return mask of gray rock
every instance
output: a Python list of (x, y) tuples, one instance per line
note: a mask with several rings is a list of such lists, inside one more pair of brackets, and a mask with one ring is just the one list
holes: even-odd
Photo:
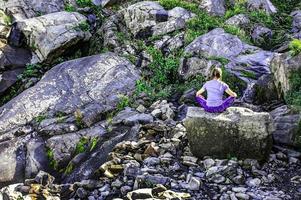
[(184, 33), (180, 33), (172, 37), (168, 36), (164, 36), (162, 40), (156, 41), (154, 45), (157, 49), (161, 50), (165, 55), (167, 55), (173, 51), (177, 49), (179, 49), (183, 47), (184, 45)]
[[(194, 57), (202, 58), (219, 57), (226, 58), (229, 62), (225, 67), (228, 71), (247, 83), (251, 83), (258, 79), (262, 75), (270, 73), (270, 64), (274, 54), (272, 52), (264, 51), (255, 46), (251, 46), (243, 42), (236, 36), (226, 33), (222, 28), (217, 28), (197, 38), (190, 44), (185, 48), (185, 54), (190, 55)], [(187, 72), (184, 74), (189, 74), (189, 66), (183, 64), (182, 71)], [(192, 69), (198, 68), (198, 63)]]
[(293, 12), (292, 11), (291, 15), (293, 18), (292, 31), (294, 35), (297, 39), (301, 39), (301, 10), (298, 10)]
[(72, 172), (72, 173), (65, 177), (66, 178), (62, 181), (65, 183), (72, 183), (76, 181), (82, 180), (86, 180), (90, 179), (94, 176), (94, 172), (99, 169), (99, 167), (107, 161), (109, 153), (110, 153), (115, 146), (119, 143), (123, 141), (130, 140), (135, 140), (137, 139), (140, 128), (140, 127), (141, 126), (137, 125), (133, 127), (119, 127), (118, 129), (114, 130), (106, 135), (103, 136), (103, 138), (108, 138), (97, 145), (97, 149), (90, 154), (85, 161), (78, 165), (76, 167)]
[(18, 76), (24, 71), (26, 64), (30, 62), (32, 56), (31, 55), (30, 51), (22, 48), (16, 48), (9, 45), (5, 44), (0, 41), (0, 96), (4, 92), (18, 80)]
[[(176, 30), (182, 29), (185, 27), (185, 23), (193, 14), (189, 14), (181, 9), (177, 8), (176, 10), (171, 10), (170, 13), (161, 6), (156, 2), (147, 1), (143, 1), (132, 5), (126, 8), (123, 12), (124, 20), (126, 25), (134, 36), (139, 38), (143, 38), (148, 37), (154, 35), (163, 35), (172, 32)], [(179, 13), (175, 14), (175, 11), (180, 11)]]
[(22, 46), (24, 42), (23, 35), (25, 38), (26, 45), (30, 47), (32, 51), (36, 54), (38, 63), (45, 60), (50, 61), (59, 56), (63, 54), (68, 48), (77, 44), (83, 41), (87, 41), (92, 35), (85, 29), (81, 28), (81, 24), (86, 22), (86, 17), (78, 13), (72, 13), (63, 11), (65, 12), (60, 12), (48, 14), (44, 16), (21, 20), (17, 21), (13, 26), (9, 39), (9, 43), (15, 46)]
[(106, 132), (106, 131), (103, 127), (99, 126), (95, 126), (90, 128), (81, 130), (77, 132), (61, 135), (56, 136), (49, 138), (46, 142), (46, 146), (50, 149), (53, 154), (53, 158), (56, 162), (58, 166), (58, 167), (62, 167), (68, 164), (71, 159), (72, 159), (72, 155), (74, 154), (76, 147), (81, 138), (83, 138), (83, 137), (87, 139), (98, 137), (102, 137)]
[(225, 5), (225, 1), (223, 0), (202, 0), (200, 3), (199, 8), (202, 9), (206, 10), (209, 14), (216, 16), (223, 16), (225, 14), (226, 10)]
[(271, 70), (273, 74), (274, 78), (274, 81), (278, 91), (279, 96), (280, 95), (285, 95), (291, 88), (289, 79), (292, 74), (297, 71), (301, 71), (301, 64), (300, 66), (301, 58), (301, 54), (300, 54), (296, 56), (292, 57), (290, 53), (286, 53), (282, 54), (275, 54), (275, 55), (272, 60), (271, 65)]
[(160, 164), (160, 159), (155, 157), (150, 157), (146, 158), (143, 162), (145, 165), (150, 166), (155, 166), (159, 164)]
[(137, 123), (145, 124), (153, 122), (153, 117), (149, 114), (140, 113), (130, 108), (126, 108), (126, 109), (120, 112), (113, 118), (112, 123), (113, 125), (120, 124), (130, 125), (139, 124)]
[(9, 184), (18, 182), (19, 183), (24, 181), (24, 172), (26, 160), (26, 151), (25, 146), (26, 140), (23, 138), (20, 138), (12, 140), (3, 142), (0, 143), (0, 156), (1, 160), (0, 165), (0, 187), (2, 187)]
[(198, 75), (202, 75), (205, 77), (209, 78), (210, 76), (211, 70), (215, 67), (220, 67), (223, 65), (219, 62), (214, 60), (208, 60), (204, 58), (192, 57), (190, 58), (182, 58), (181, 63), (181, 64), (178, 70), (178, 74), (185, 80), (187, 80)]
[(225, 24), (233, 26), (237, 26), (243, 28), (244, 28), (248, 25), (250, 24), (250, 19), (244, 14), (239, 14), (237, 15), (236, 15), (228, 19), (225, 23)]
[[(188, 108), (187, 116), (184, 123), (187, 130), (187, 135), (192, 153), (196, 156), (200, 158), (204, 156), (211, 156), (225, 158), (230, 154), (239, 158), (254, 158), (260, 160), (266, 159), (270, 152), (272, 143), (272, 136), (273, 126), (271, 116), (267, 113), (257, 113), (245, 108), (235, 107), (228, 108), (226, 112), (219, 114), (206, 113), (203, 109), (194, 107)], [(236, 144), (238, 141), (241, 145), (238, 148)], [(219, 130), (225, 130), (222, 132)]]
[(272, 3), (270, 0), (247, 0), (247, 5), (248, 9), (253, 11), (254, 10), (262, 10), (266, 12), (268, 14), (270, 14), (277, 13), (277, 9)]
[(32, 139), (26, 143), (26, 161), (25, 174), (25, 178), (32, 178), (36, 176), (41, 170), (44, 171), (48, 171), (49, 161), (47, 156), (45, 143), (42, 138), (34, 138)]
[(16, 128), (22, 126), (31, 121), (36, 117), (48, 110), (50, 112), (56, 112), (60, 111), (66, 113), (73, 113), (79, 107), (93, 103), (98, 103), (107, 107), (106, 111), (113, 109), (119, 101), (119, 94), (125, 95), (130, 94), (135, 88), (135, 83), (139, 76), (133, 65), (127, 59), (119, 57), (111, 52), (106, 54), (91, 56), (63, 63), (56, 66), (46, 73), (42, 79), (34, 86), (25, 91), (0, 108), (0, 134)]
[(259, 187), (261, 183), (261, 180), (258, 178), (253, 178), (255, 179), (251, 179), (246, 182), (246, 184), (250, 187)]
[(258, 25), (254, 27), (251, 34), (251, 37), (254, 43), (254, 44), (259, 45), (263, 45), (267, 42), (272, 39), (273, 34), (272, 30), (266, 27), (259, 25)]
[(299, 125), (301, 118), (301, 113), (297, 112), (294, 111), (287, 106), (283, 106), (276, 109), (271, 112), (271, 115), (273, 118), (275, 126), (275, 130), (273, 133), (273, 137), (276, 144), (280, 144), (284, 145), (293, 146), (297, 147), (300, 146), (300, 134), (298, 133), (299, 129)]
[(1, 0), (0, 3), (0, 7), (12, 16), (13, 16), (13, 20), (18, 20), (35, 17), (42, 15), (56, 12), (63, 11), (65, 6), (63, 4), (68, 3), (63, 0), (51, 0), (44, 2), (46, 1), (40, 0), (33, 1), (27, 0)]
[(92, 0), (93, 4), (97, 6), (101, 6), (104, 7), (116, 4), (117, 3), (122, 1), (119, 0)]

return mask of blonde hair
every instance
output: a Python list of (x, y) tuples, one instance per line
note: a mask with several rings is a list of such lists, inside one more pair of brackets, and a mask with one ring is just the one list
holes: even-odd
[(221, 68), (217, 67), (214, 67), (212, 70), (211, 75), (211, 79), (217, 78), (220, 79), (222, 78), (222, 72)]

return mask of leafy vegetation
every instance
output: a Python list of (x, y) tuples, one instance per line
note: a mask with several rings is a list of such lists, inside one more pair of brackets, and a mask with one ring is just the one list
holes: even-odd
[(80, 30), (85, 32), (90, 30), (90, 26), (88, 22), (84, 21), (82, 23), (81, 21), (78, 25), (74, 26), (74, 28), (75, 30), (80, 31)]
[(85, 126), (85, 125), (83, 121), (83, 116), (80, 110), (78, 108), (74, 113), (75, 121), (76, 125), (79, 129), (83, 129)]
[(117, 112), (121, 111), (122, 110), (126, 107), (129, 107), (131, 103), (130, 102), (130, 98), (127, 96), (123, 95), (119, 95), (119, 101), (117, 105)]
[(295, 56), (301, 53), (301, 40), (297, 39), (293, 39), (290, 44), (289, 46), (291, 55), (294, 56)]
[(69, 12), (73, 12), (77, 10), (76, 9), (73, 5), (69, 3), (70, 4), (66, 4), (65, 7), (65, 11)]
[(80, 7), (89, 7), (93, 5), (92, 1), (90, 0), (76, 0), (76, 4)]
[(85, 137), (82, 137), (77, 144), (75, 150), (75, 155), (77, 155), (77, 154), (85, 152), (87, 150), (89, 142), (89, 139)]
[(296, 106), (301, 107), (301, 71), (297, 71), (293, 73), (292, 74), (290, 78), (290, 89), (285, 96), (285, 99), (288, 104)]
[(49, 158), (49, 165), (52, 169), (57, 170), (58, 170), (58, 164), (56, 160), (54, 158), (54, 153), (52, 149), (48, 148), (46, 149), (48, 160)]

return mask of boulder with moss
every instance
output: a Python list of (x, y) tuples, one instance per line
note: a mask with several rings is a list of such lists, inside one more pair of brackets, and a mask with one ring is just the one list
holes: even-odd
[(277, 9), (270, 0), (247, 0), (247, 8), (252, 11), (261, 10), (265, 11), (268, 15), (269, 14), (277, 13)]
[[(120, 95), (129, 95), (134, 91), (136, 82), (139, 78), (139, 73), (131, 63), (126, 59), (118, 56), (112, 53), (106, 53), (104, 54), (81, 58), (63, 63), (56, 66), (46, 73), (42, 79), (34, 86), (25, 91), (0, 108), (0, 133), (2, 134), (19, 127), (23, 126), (42, 114), (48, 115), (53, 115), (58, 112), (62, 112), (70, 115), (80, 108), (84, 111), (81, 112), (83, 120), (87, 117), (84, 110), (90, 105), (97, 104), (104, 109), (99, 109), (99, 112), (95, 109), (97, 115), (94, 117), (98, 118), (103, 112), (111, 110), (115, 108), (119, 101)], [(85, 124), (89, 125), (89, 119)]]
[(272, 138), (273, 126), (272, 119), (268, 113), (260, 113), (254, 112), (246, 108), (234, 107), (229, 108), (223, 113), (207, 113), (201, 108), (193, 107), (189, 107), (187, 113), (186, 119), (183, 121), (187, 130), (187, 135), (191, 151), (197, 157), (202, 158), (205, 156), (211, 156), (219, 158), (226, 158), (230, 156), (241, 158), (251, 158), (261, 160), (261, 161), (266, 159), (270, 152), (272, 147)]
[[(182, 60), (180, 69), (179, 70), (179, 75), (186, 78), (186, 79), (194, 76), (198, 74), (205, 75), (205, 76), (211, 66), (217, 66), (224, 65), (226, 70), (248, 84), (256, 82), (260, 77), (266, 74), (270, 74), (270, 63), (274, 54), (273, 52), (265, 51), (255, 46), (252, 46), (244, 42), (236, 36), (228, 33), (223, 28), (216, 28), (206, 34), (199, 36), (184, 49), (185, 56)], [(218, 62), (208, 62), (211, 60), (218, 61)]]
[(9, 39), (10, 44), (17, 47), (26, 46), (30, 47), (35, 54), (38, 62), (50, 61), (60, 56), (64, 53), (71, 47), (81, 42), (86, 41), (91, 37), (89, 30), (89, 24), (86, 22), (87, 18), (79, 13), (74, 12), (72, 13), (63, 11), (65, 12), (60, 12), (49, 14), (43, 16), (27, 19), (17, 21), (13, 26)]
[(287, 94), (292, 88), (292, 79), (300, 73), (301, 69), (301, 54), (300, 54), (296, 56), (292, 56), (290, 52), (282, 54), (275, 54), (275, 55), (271, 63), (271, 70), (273, 74), (275, 84), (280, 95), (287, 95)]

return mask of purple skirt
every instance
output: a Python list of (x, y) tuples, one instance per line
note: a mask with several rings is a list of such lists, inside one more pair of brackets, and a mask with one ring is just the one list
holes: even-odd
[(224, 111), (233, 104), (233, 103), (235, 99), (235, 97), (231, 97), (231, 96), (227, 98), (226, 98), (220, 106), (217, 106), (213, 107), (207, 106), (207, 102), (206, 99), (205, 99), (201, 97), (196, 97), (196, 100), (201, 107), (203, 107), (206, 112), (215, 113), (219, 113)]

